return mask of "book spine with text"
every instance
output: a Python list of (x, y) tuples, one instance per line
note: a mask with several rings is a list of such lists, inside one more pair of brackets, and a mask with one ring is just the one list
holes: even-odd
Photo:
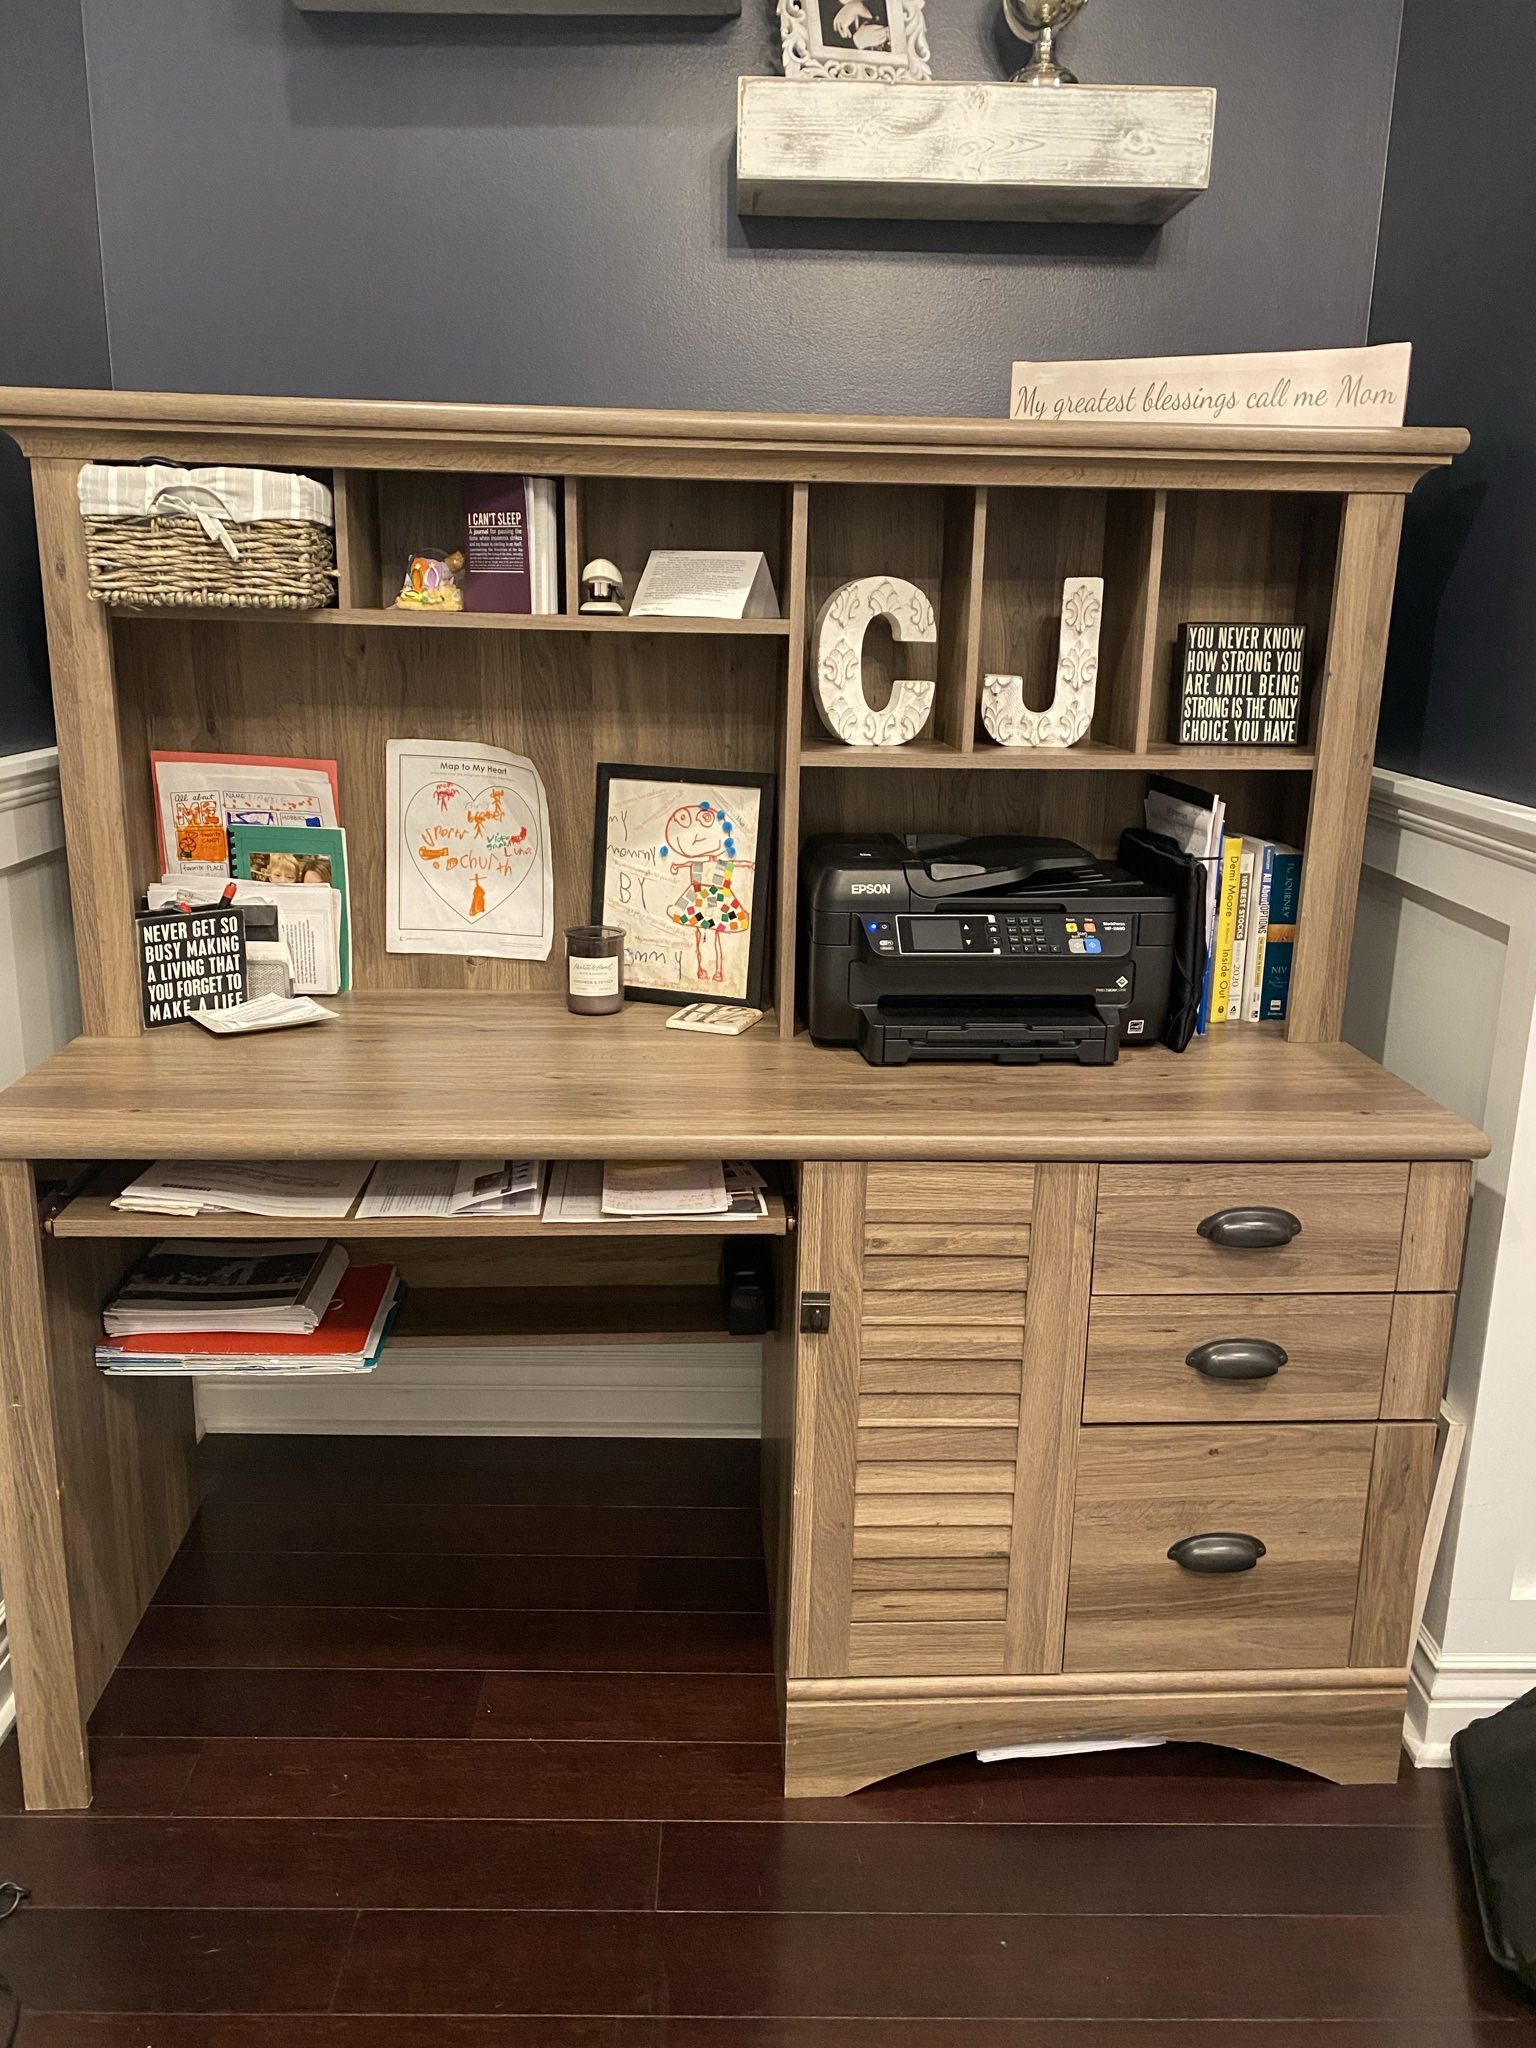
[(1231, 984), (1226, 1021), (1240, 1021), (1244, 1014), (1247, 969), (1252, 920), (1255, 865), (1253, 840), (1243, 839), (1240, 859)]
[(1224, 840), (1216, 937), (1213, 988), (1210, 1012), (1212, 1023), (1226, 1022), (1230, 1002), (1241, 866), (1241, 839), (1229, 836)]
[(1286, 1017), (1302, 877), (1302, 854), (1288, 849), (1276, 851), (1261, 1004), (1261, 1018), (1267, 1022)]
[(471, 612), (531, 614), (535, 610), (530, 515), (534, 497), (528, 476), (479, 475), (466, 478), (463, 487), (465, 531), (464, 609)]
[(1251, 919), (1251, 932), (1245, 994), (1245, 1015), (1248, 1021), (1260, 1021), (1262, 1010), (1262, 986), (1271, 909), (1274, 865), (1277, 849), (1274, 842), (1262, 841), (1256, 844), (1255, 887)]

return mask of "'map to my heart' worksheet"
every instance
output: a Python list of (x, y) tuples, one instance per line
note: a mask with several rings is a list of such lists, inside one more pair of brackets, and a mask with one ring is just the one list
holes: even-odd
[(530, 760), (496, 748), (418, 740), (387, 742), (387, 950), (394, 953), (432, 953), (547, 960), (553, 942), (553, 893), (548, 810), (543, 782)]

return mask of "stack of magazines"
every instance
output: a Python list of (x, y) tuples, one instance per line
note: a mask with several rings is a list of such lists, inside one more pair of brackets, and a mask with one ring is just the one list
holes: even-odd
[(154, 1244), (106, 1306), (96, 1358), (100, 1370), (115, 1375), (313, 1375), (370, 1372), (378, 1362), (401, 1300), (401, 1282), (393, 1265), (351, 1266), (343, 1246), (321, 1240), (268, 1243), (170, 1240)]

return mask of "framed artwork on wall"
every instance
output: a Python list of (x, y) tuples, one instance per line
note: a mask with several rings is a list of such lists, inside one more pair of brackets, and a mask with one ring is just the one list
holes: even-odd
[(931, 73), (923, 0), (777, 0), (785, 77), (894, 82), (929, 80)]
[(775, 788), (772, 775), (598, 763), (592, 901), (593, 921), (624, 928), (624, 989), (628, 997), (671, 1004), (708, 1000), (760, 1007), (768, 940)]

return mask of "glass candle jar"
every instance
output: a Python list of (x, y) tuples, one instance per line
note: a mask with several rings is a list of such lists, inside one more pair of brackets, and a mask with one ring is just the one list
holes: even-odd
[(623, 957), (624, 929), (603, 925), (588, 925), (565, 928), (568, 1011), (584, 1015), (605, 1015), (621, 1010), (624, 998)]

